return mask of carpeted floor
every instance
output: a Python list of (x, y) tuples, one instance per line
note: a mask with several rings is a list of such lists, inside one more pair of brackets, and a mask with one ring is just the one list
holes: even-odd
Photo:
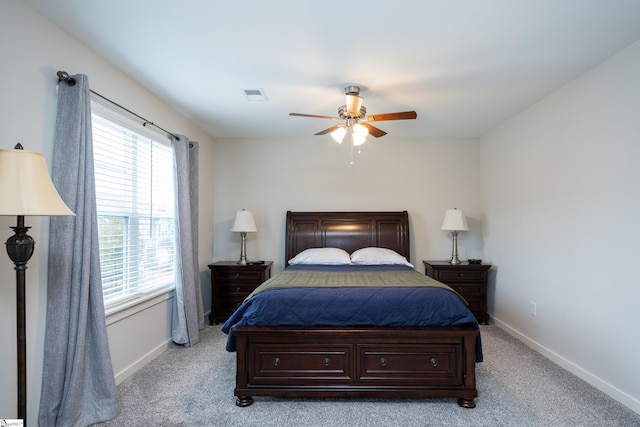
[(454, 399), (283, 399), (257, 396), (252, 407), (237, 408), (233, 394), (235, 378), (235, 354), (224, 351), (225, 336), (218, 326), (208, 326), (202, 333), (200, 343), (192, 348), (172, 348), (118, 386), (122, 408), (120, 417), (99, 426), (107, 427), (120, 426), (132, 427), (141, 426), (296, 426), (493, 426), (640, 426), (640, 416), (565, 370), (552, 363), (497, 327), (490, 325), (481, 329), (485, 361), (477, 365), (477, 387), (479, 391), (476, 409), (460, 408)]

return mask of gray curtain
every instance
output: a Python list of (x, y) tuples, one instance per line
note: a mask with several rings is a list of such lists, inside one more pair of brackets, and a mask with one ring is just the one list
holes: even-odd
[(95, 193), (89, 84), (86, 75), (75, 75), (76, 85), (70, 86), (62, 81), (59, 86), (52, 173), (52, 179), (62, 198), (75, 213), (76, 217), (52, 217), (50, 221), (50, 242), (49, 247), (47, 305), (42, 386), (39, 414), (39, 426), (86, 426), (114, 418), (119, 412), (118, 396), (109, 351), (105, 318), (99, 257)]
[(204, 314), (199, 277), (198, 254), (198, 151), (199, 147), (197, 142), (189, 142), (187, 138), (181, 135), (171, 138), (174, 151), (174, 170), (175, 174), (177, 207), (176, 223), (179, 239), (179, 251), (174, 303), (172, 330), (172, 340), (176, 343), (191, 346), (199, 342), (199, 332), (204, 326)]

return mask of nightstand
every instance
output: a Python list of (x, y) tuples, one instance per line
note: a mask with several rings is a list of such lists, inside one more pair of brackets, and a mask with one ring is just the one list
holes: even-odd
[(211, 272), (211, 281), (212, 291), (211, 312), (209, 316), (209, 324), (213, 325), (219, 322), (228, 319), (231, 315), (242, 303), (247, 296), (257, 287), (265, 281), (270, 278), (271, 272), (272, 261), (266, 261), (261, 264), (238, 264), (237, 261), (221, 261), (207, 265)]
[(439, 281), (448, 285), (458, 292), (469, 303), (468, 307), (480, 324), (488, 324), (489, 318), (487, 311), (487, 290), (488, 272), (491, 267), (491, 264), (470, 264), (466, 262), (457, 265), (453, 265), (446, 261), (423, 261), (427, 275)]

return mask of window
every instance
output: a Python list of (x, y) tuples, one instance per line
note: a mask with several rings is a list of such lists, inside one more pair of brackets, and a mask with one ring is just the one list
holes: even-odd
[(173, 169), (173, 153), (168, 141), (164, 143), (157, 141), (153, 132), (103, 110), (96, 105), (92, 105), (93, 140), (100, 258), (105, 308), (108, 314), (173, 288), (175, 281), (175, 264), (176, 246), (174, 218), (175, 208)]

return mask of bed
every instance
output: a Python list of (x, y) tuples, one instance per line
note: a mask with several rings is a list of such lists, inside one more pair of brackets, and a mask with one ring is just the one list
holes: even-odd
[[(288, 211), (286, 215), (285, 246), (286, 269), (259, 287), (221, 327), (228, 335), (227, 350), (236, 352), (237, 364), (235, 393), (237, 406), (244, 407), (252, 405), (254, 396), (313, 397), (457, 398), (458, 405), (474, 409), (477, 395), (475, 365), (482, 360), (482, 350), (478, 323), (455, 291), (439, 283), (388, 287), (373, 280), (365, 285), (354, 285), (353, 275), (361, 280), (388, 275), (400, 281), (407, 277), (427, 277), (403, 265), (389, 266), (357, 266), (360, 272), (344, 271), (348, 266), (289, 265), (289, 261), (320, 248), (338, 248), (351, 255), (362, 248), (384, 248), (410, 261), (408, 212), (298, 212)], [(296, 285), (304, 273), (297, 270), (310, 270), (313, 276), (322, 278), (332, 286)], [(432, 312), (449, 305), (455, 313), (446, 312), (443, 318), (430, 318)], [(316, 298), (299, 313), (294, 309), (312, 296)], [(446, 296), (445, 300), (420, 300), (437, 294)], [(346, 312), (353, 318), (337, 320), (330, 316), (342, 316)], [(346, 288), (332, 282), (348, 278)], [(279, 289), (278, 275), (281, 282), (290, 282), (286, 289)], [(306, 313), (315, 313), (315, 317), (307, 320)], [(400, 306), (394, 305), (395, 298), (402, 302)]]

